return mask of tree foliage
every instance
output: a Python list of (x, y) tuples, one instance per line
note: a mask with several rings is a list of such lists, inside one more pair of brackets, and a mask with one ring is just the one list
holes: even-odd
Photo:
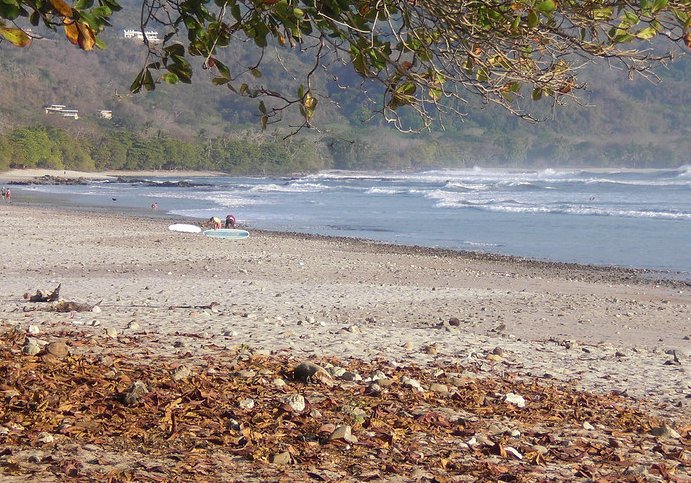
[[(546, 100), (555, 105), (584, 87), (576, 75), (586, 62), (599, 58), (619, 62), (628, 73), (651, 74), (650, 65), (670, 59), (671, 53), (657, 54), (645, 43), (658, 36), (691, 49), (691, 2), (687, 0), (487, 0), (362, 0), (354, 2), (337, 0), (214, 0), (142, 0), (141, 30), (160, 25), (167, 31), (163, 43), (148, 43), (150, 57), (130, 88), (135, 92), (154, 89), (158, 83), (190, 83), (194, 72), (191, 57), (200, 57), (204, 69), (212, 73), (212, 82), (242, 96), (257, 98), (262, 125), (279, 120), (286, 108), (295, 107), (301, 114), (303, 126), (310, 126), (321, 97), (314, 75), (319, 69), (333, 73), (335, 81), (342, 64), (350, 64), (363, 80), (363, 91), (378, 95), (378, 112), (401, 129), (405, 127), (399, 114), (404, 106), (418, 113), (425, 128), (448, 113), (462, 116), (465, 99), (472, 95), (502, 106), (519, 116), (531, 117), (530, 101)], [(19, 46), (28, 45), (32, 38), (13, 21), (27, 16), (33, 25), (44, 24), (54, 29), (63, 28), (68, 41), (85, 50), (103, 46), (99, 37), (121, 5), (115, 0), (78, 0), (71, 6), (63, 0), (3, 0), (0, 4), (0, 36)], [(294, 92), (262, 85), (262, 60), (271, 50), (294, 49), (313, 61)], [(262, 51), (255, 64), (244, 66), (225, 64), (220, 53), (225, 48), (241, 48), (244, 41), (251, 41)], [(371, 90), (372, 82), (381, 86)]]

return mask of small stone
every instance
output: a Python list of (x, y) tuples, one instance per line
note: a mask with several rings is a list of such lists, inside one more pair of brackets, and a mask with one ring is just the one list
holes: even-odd
[(240, 408), (245, 409), (250, 409), (254, 408), (255, 404), (255, 401), (251, 398), (247, 398), (240, 400), (238, 404)]
[(486, 355), (486, 360), (493, 362), (500, 362), (504, 359), (501, 356), (493, 353), (491, 353)]
[(133, 320), (128, 323), (127, 329), (135, 331), (140, 329), (140, 324), (135, 320)]
[(437, 355), (438, 353), (438, 348), (437, 344), (429, 344), (423, 348), (423, 350), (426, 354), (433, 355)]
[(54, 437), (52, 434), (44, 432), (40, 432), (38, 436), (38, 441), (45, 444), (53, 443), (54, 441)]
[(101, 313), (102, 311), (100, 307), (96, 305), (94, 306), (93, 306), (91, 310), (93, 314), (94, 313)]
[(650, 429), (649, 434), (659, 438), (672, 438), (677, 439), (681, 438), (680, 434), (672, 428), (665, 424), (659, 427), (655, 427)]
[(416, 380), (412, 378), (406, 377), (408, 376), (403, 376), (400, 381), (405, 386), (410, 387), (419, 391), (423, 391), (423, 389), (420, 383)]
[(402, 347), (407, 350), (411, 350), (414, 349), (415, 346), (414, 345), (411, 341), (407, 341)]
[(286, 396), (281, 399), (282, 403), (288, 405), (292, 411), (297, 412), (302, 412), (306, 406), (306, 402), (303, 396), (299, 394), (292, 394)]
[(108, 337), (113, 338), (117, 338), (118, 334), (118, 333), (117, 329), (110, 327), (105, 329), (105, 333)]
[(133, 406), (142, 402), (144, 398), (149, 391), (146, 385), (141, 381), (135, 381), (127, 390), (122, 396), (121, 399), (124, 404), (128, 406)]
[(374, 397), (381, 395), (382, 391), (382, 389), (380, 385), (376, 383), (372, 382), (374, 383), (369, 384), (365, 390), (365, 394), (371, 396), (376, 396)]
[(353, 324), (353, 325), (350, 326), (346, 328), (347, 331), (354, 334), (360, 334), (361, 332), (361, 330), (358, 325)]
[(505, 446), (504, 449), (506, 453), (510, 454), (516, 458), (517, 459), (522, 460), (523, 456), (519, 451), (514, 448), (509, 446)]
[(520, 395), (512, 393), (507, 393), (504, 398), (504, 401), (508, 403), (512, 404), (520, 408), (521, 408), (525, 407), (526, 403), (524, 398)]
[(444, 384), (436, 383), (432, 383), (430, 386), (430, 391), (438, 393), (443, 394), (447, 394), (450, 392), (449, 391), (448, 387)]
[(324, 380), (324, 378), (330, 378), (329, 373), (322, 367), (311, 362), (302, 362), (293, 369), (293, 376), (295, 380), (306, 383), (311, 382), (314, 380)]
[(277, 378), (273, 380), (272, 383), (276, 388), (282, 388), (286, 386), (286, 382), (282, 379), (281, 378)]
[(505, 350), (502, 348), (498, 346), (492, 350), (492, 354), (502, 357), (505, 355)]
[(386, 374), (379, 370), (377, 370), (372, 374), (371, 379), (373, 381), (377, 381), (383, 379), (387, 379), (387, 378)]
[(456, 317), (451, 317), (448, 321), (449, 325), (452, 326), (456, 327), (460, 326), (460, 320)]
[(185, 366), (180, 366), (174, 371), (173, 376), (173, 380), (178, 381), (180, 381), (188, 378), (191, 374), (192, 373), (189, 367)]
[(27, 338), (23, 347), (22, 352), (26, 355), (30, 356), (34, 356), (38, 354), (41, 350), (40, 346), (36, 340), (32, 338)]
[(46, 346), (46, 352), (51, 355), (59, 359), (69, 356), (69, 349), (64, 341), (53, 341)]
[(352, 428), (348, 425), (342, 425), (337, 427), (336, 427), (329, 437), (329, 440), (333, 441), (334, 440), (343, 440), (349, 443), (355, 443), (359, 440), (352, 434)]
[(250, 369), (248, 370), (241, 370), (236, 373), (237, 377), (245, 379), (250, 379), (256, 376), (256, 371)]
[(585, 430), (591, 431), (595, 429), (593, 425), (587, 421), (584, 421), (582, 425)]
[(274, 464), (283, 465), (292, 463), (292, 458), (289, 452), (286, 451), (281, 453), (271, 455), (269, 459), (270, 463)]
[(357, 374), (353, 372), (349, 371), (344, 371), (339, 377), (339, 379), (347, 381), (354, 381), (358, 380), (359, 377), (360, 381), (362, 378)]
[(38, 334), (40, 331), (39, 327), (37, 325), (31, 324), (33, 325), (29, 325), (28, 329), (28, 333), (31, 334)]

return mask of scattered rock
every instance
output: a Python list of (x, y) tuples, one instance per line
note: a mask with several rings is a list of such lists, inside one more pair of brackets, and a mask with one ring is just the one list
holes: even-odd
[(31, 334), (38, 334), (40, 331), (39, 327), (36, 325), (32, 325), (34, 324), (28, 326), (28, 333)]
[(30, 356), (34, 356), (38, 354), (41, 350), (40, 346), (36, 340), (32, 338), (26, 338), (25, 343), (21, 351), (26, 355)]
[(449, 391), (448, 387), (444, 384), (436, 383), (432, 383), (430, 386), (430, 390), (437, 393), (443, 394), (447, 394), (450, 392)]
[(175, 381), (180, 381), (188, 378), (191, 374), (192, 373), (189, 367), (185, 366), (180, 366), (174, 371), (173, 376), (172, 376)]
[(456, 327), (460, 326), (460, 320), (456, 317), (451, 317), (448, 321), (449, 325), (452, 326)]
[(584, 421), (582, 425), (585, 430), (591, 431), (595, 429), (593, 425), (587, 421)]
[(502, 348), (498, 346), (492, 350), (492, 354), (502, 357), (504, 357), (505, 353), (505, 350)]
[(414, 345), (411, 341), (407, 341), (402, 347), (407, 350), (411, 350), (414, 349), (415, 346)]
[(342, 425), (337, 427), (336, 427), (329, 437), (329, 441), (338, 440), (343, 440), (349, 443), (355, 443), (359, 440), (352, 434), (352, 428), (348, 425)]
[(69, 354), (69, 349), (64, 341), (53, 341), (48, 344), (45, 349), (47, 353), (59, 359), (66, 358)]
[(659, 427), (655, 427), (650, 429), (649, 434), (659, 438), (671, 438), (678, 439), (682, 436), (672, 428), (665, 424)]
[(105, 329), (105, 333), (108, 337), (113, 338), (117, 338), (118, 334), (118, 333), (117, 329), (110, 327)]
[(255, 401), (251, 398), (247, 398), (240, 400), (238, 403), (239, 407), (243, 409), (250, 409), (254, 408), (255, 404)]
[(307, 383), (315, 381), (323, 381), (331, 377), (327, 371), (322, 367), (311, 362), (302, 362), (293, 369), (293, 378), (297, 381)]
[(54, 442), (54, 437), (52, 434), (44, 432), (40, 432), (38, 436), (38, 441), (45, 444), (49, 444)]
[(381, 395), (382, 391), (382, 389), (380, 385), (376, 383), (372, 382), (374, 383), (369, 384), (365, 390), (365, 394), (371, 396), (376, 396), (374, 397)]
[(282, 388), (286, 386), (286, 382), (282, 379), (281, 378), (277, 378), (273, 380), (272, 383), (276, 388)]
[(281, 399), (282, 403), (290, 407), (292, 411), (297, 412), (302, 412), (306, 406), (306, 402), (303, 396), (299, 394), (291, 394), (286, 396)]
[(501, 356), (493, 353), (488, 353), (485, 358), (489, 361), (494, 362), (500, 362), (504, 359)]
[(269, 459), (270, 463), (274, 464), (283, 465), (292, 463), (292, 458), (289, 452), (287, 451), (280, 453), (276, 454), (272, 454)]
[(524, 408), (526, 404), (525, 399), (520, 395), (513, 393), (507, 393), (504, 397), (504, 401), (508, 403), (512, 404), (520, 408)]
[(511, 454), (513, 456), (517, 459), (522, 460), (523, 456), (519, 451), (514, 448), (509, 446), (505, 446), (504, 449), (507, 454)]
[(438, 345), (435, 343), (431, 344), (430, 344), (423, 347), (423, 352), (430, 355), (437, 355), (438, 353)]
[(94, 313), (100, 313), (102, 312), (101, 308), (97, 305), (95, 305), (91, 308), (91, 312)]
[(420, 382), (412, 378), (406, 377), (408, 376), (403, 376), (400, 381), (402, 385), (415, 389), (422, 392), (423, 390), (422, 386), (421, 386)]
[(142, 402), (145, 397), (149, 392), (147, 386), (141, 381), (135, 381), (121, 396), (120, 398), (123, 403), (128, 406), (133, 406)]
[(135, 320), (133, 320), (128, 323), (127, 329), (135, 331), (140, 329), (140, 324)]

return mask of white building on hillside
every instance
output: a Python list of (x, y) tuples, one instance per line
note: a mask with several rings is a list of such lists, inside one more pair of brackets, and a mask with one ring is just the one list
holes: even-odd
[(143, 32), (138, 30), (130, 29), (123, 29), (123, 35), (125, 39), (131, 39), (144, 40), (144, 36), (151, 43), (159, 43), (163, 40), (158, 38), (159, 32), (151, 30)]

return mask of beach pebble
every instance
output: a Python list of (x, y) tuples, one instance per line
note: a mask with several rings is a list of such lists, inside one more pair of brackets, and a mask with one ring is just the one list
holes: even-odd
[(448, 321), (449, 325), (452, 326), (456, 327), (460, 326), (460, 319), (459, 319), (456, 317), (451, 317)]
[(188, 378), (191, 374), (192, 373), (189, 367), (185, 366), (181, 366), (176, 369), (173, 374), (173, 380), (178, 381), (180, 381)]
[(670, 438), (677, 439), (681, 438), (680, 434), (672, 428), (665, 424), (659, 427), (655, 427), (650, 429), (649, 434), (650, 434), (658, 438)]
[(447, 394), (450, 392), (449, 391), (448, 387), (444, 384), (436, 383), (432, 383), (430, 386), (430, 391), (438, 393), (443, 394)]
[(243, 409), (250, 409), (254, 408), (255, 404), (255, 401), (251, 398), (247, 398), (240, 400), (238, 403), (239, 407)]
[(125, 392), (121, 397), (121, 401), (128, 406), (133, 406), (142, 402), (145, 397), (149, 392), (146, 384), (141, 381), (135, 381)]
[(282, 379), (281, 378), (277, 378), (273, 380), (272, 383), (276, 388), (282, 388), (286, 386), (286, 382)]
[(319, 378), (324, 377), (329, 378), (330, 376), (328, 372), (322, 367), (311, 362), (306, 361), (301, 363), (293, 369), (293, 378), (298, 381), (307, 383)]
[(303, 396), (299, 394), (291, 394), (282, 398), (281, 401), (284, 404), (289, 406), (293, 412), (300, 412), (304, 410), (306, 406), (306, 402)]
[(38, 334), (40, 331), (39, 327), (37, 325), (31, 324), (33, 325), (29, 325), (28, 329), (28, 333), (31, 334)]
[(32, 338), (27, 338), (23, 347), (22, 352), (26, 355), (30, 356), (34, 356), (38, 354), (41, 350), (40, 346), (36, 340)]
[(403, 376), (400, 380), (401, 384), (408, 387), (415, 389), (422, 392), (424, 390), (423, 389), (419, 381), (415, 380), (417, 379), (410, 378), (407, 376)]
[(587, 421), (584, 421), (582, 425), (585, 430), (591, 431), (595, 429), (593, 425)]
[(96, 305), (94, 306), (93, 306), (91, 310), (93, 314), (94, 313), (101, 313), (102, 311), (100, 307)]
[(374, 396), (375, 397), (381, 395), (382, 391), (382, 389), (380, 385), (376, 383), (370, 383), (365, 390), (365, 394), (370, 396)]
[(289, 452), (285, 451), (277, 454), (272, 454), (269, 459), (270, 463), (280, 465), (292, 464), (292, 458)]
[(53, 341), (48, 344), (45, 349), (47, 353), (59, 359), (69, 356), (69, 349), (64, 341)]
[(407, 350), (411, 350), (414, 349), (415, 346), (414, 345), (411, 341), (406, 341), (408, 342), (404, 343), (402, 347)]
[(55, 439), (53, 435), (49, 433), (45, 432), (41, 432), (38, 436), (38, 441), (42, 443), (47, 444), (53, 443)]
[(350, 443), (355, 443), (359, 440), (352, 434), (352, 428), (348, 425), (342, 425), (336, 427), (329, 437), (329, 440), (343, 440)]
[(117, 329), (110, 327), (109, 327), (105, 329), (105, 333), (108, 337), (113, 338), (117, 338), (118, 334), (118, 333)]
[(525, 399), (520, 395), (513, 393), (507, 393), (504, 397), (504, 401), (508, 403), (512, 404), (520, 408), (524, 408), (526, 405)]
[(135, 320), (131, 320), (128, 324), (127, 329), (135, 331), (140, 329), (140, 324)]

